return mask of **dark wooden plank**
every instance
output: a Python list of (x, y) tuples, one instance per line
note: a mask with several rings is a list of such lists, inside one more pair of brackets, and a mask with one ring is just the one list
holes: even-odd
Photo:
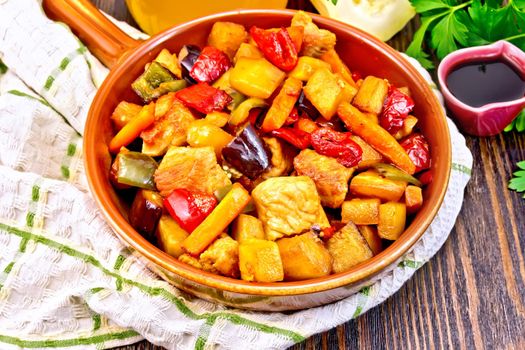
[[(525, 234), (525, 201), (517, 194), (508, 190), (506, 186), (517, 161), (525, 160), (525, 134), (510, 133), (488, 138), (467, 137), (468, 146), (474, 154), (475, 160), (472, 179), (466, 189), (464, 206), (453, 231), (444, 246), (431, 261), (423, 267), (393, 296), (384, 303), (358, 318), (325, 333), (316, 335), (293, 347), (294, 350), (317, 349), (471, 349), (525, 349), (525, 264), (524, 260)], [(135, 25), (125, 6), (124, 1), (92, 0), (98, 7), (119, 19)], [(388, 43), (401, 52), (406, 49), (419, 23), (414, 20)], [(116, 348), (120, 350), (157, 350), (161, 348), (144, 341), (134, 345)], [(307, 0), (289, 1), (288, 7), (315, 10)]]

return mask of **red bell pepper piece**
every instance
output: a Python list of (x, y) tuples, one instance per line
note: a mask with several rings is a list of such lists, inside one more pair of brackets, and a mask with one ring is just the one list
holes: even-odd
[(280, 28), (277, 32), (265, 30), (254, 26), (250, 30), (250, 34), (265, 57), (267, 59), (273, 64), (284, 71), (291, 71), (296, 66), (298, 59), (298, 54), (295, 45), (288, 32), (285, 28)]
[(203, 47), (203, 49), (194, 64), (190, 72), (190, 76), (198, 82), (203, 83), (210, 83), (214, 81), (218, 78), (232, 66), (228, 56), (217, 48), (210, 46)]
[(184, 230), (190, 233), (206, 218), (217, 205), (217, 200), (214, 196), (199, 192), (192, 192), (185, 189), (175, 189), (168, 197), (164, 198), (163, 203), (165, 207), (173, 218)]
[(430, 152), (428, 143), (425, 138), (422, 134), (414, 133), (406, 138), (399, 143), (405, 150), (412, 161), (416, 166), (415, 172), (421, 171), (430, 167)]
[(200, 83), (178, 91), (175, 96), (182, 101), (186, 105), (202, 113), (207, 114), (216, 111), (221, 111), (232, 101), (232, 97), (222, 90), (213, 87), (205, 83)]
[(283, 128), (276, 129), (271, 131), (270, 134), (284, 140), (285, 141), (302, 150), (307, 148), (310, 144), (310, 134), (302, 130), (288, 127), (281, 127)]
[(391, 86), (381, 114), (379, 119), (380, 125), (390, 133), (394, 134), (402, 128), (405, 119), (412, 110), (414, 106), (414, 102), (412, 98)]
[(350, 138), (351, 134), (349, 133), (338, 132), (326, 127), (323, 127), (311, 133), (311, 144), (317, 153), (335, 158), (338, 162), (346, 167), (354, 167), (361, 161), (362, 155), (362, 148)]

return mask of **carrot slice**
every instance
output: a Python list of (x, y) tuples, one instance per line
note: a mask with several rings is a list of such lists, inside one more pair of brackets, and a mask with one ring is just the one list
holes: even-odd
[(261, 128), (264, 131), (270, 131), (281, 128), (290, 114), (299, 97), (303, 85), (301, 80), (291, 77), (289, 77), (284, 83), (280, 91), (274, 100), (265, 117)]
[(193, 231), (183, 242), (182, 246), (185, 251), (194, 256), (198, 255), (204, 251), (228, 226), (242, 211), (249, 202), (251, 197), (248, 191), (239, 183), (235, 183), (223, 199), (205, 219)]
[(415, 165), (411, 160), (406, 152), (392, 135), (379, 125), (373, 122), (355, 107), (345, 101), (338, 106), (338, 114), (341, 120), (345, 123), (349, 130), (359, 136), (372, 146), (376, 150), (387, 158), (400, 168), (410, 174), (414, 174), (416, 169)]
[(139, 136), (141, 132), (154, 122), (155, 118), (155, 103), (152, 102), (148, 105), (142, 107), (141, 111), (132, 119), (114, 136), (109, 145), (109, 149), (111, 153), (118, 153), (121, 147), (126, 146)]
[(351, 85), (355, 87), (356, 84), (352, 77), (352, 73), (342, 60), (334, 49), (333, 49), (324, 53), (320, 58), (324, 61), (330, 64), (331, 68), (334, 73), (340, 73), (344, 79)]

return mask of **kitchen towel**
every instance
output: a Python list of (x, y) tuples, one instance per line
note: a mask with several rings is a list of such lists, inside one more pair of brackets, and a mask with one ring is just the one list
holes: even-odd
[[(47, 20), (38, 0), (0, 0), (0, 98), (0, 349), (34, 348), (99, 349), (132, 343), (144, 339), (170, 349), (282, 349), (358, 316), (391, 296), (427, 261), (440, 249), (453, 227), (463, 201), (463, 192), (470, 177), (472, 157), (455, 125), (449, 121), (453, 154), (451, 179), (444, 202), (436, 218), (421, 239), (394, 269), (382, 275), (378, 281), (350, 297), (330, 305), (288, 313), (267, 313), (236, 310), (188, 296), (160, 279), (146, 267), (144, 261), (124, 246), (103, 219), (88, 191), (82, 160), (82, 133), (88, 107), (107, 71), (65, 25)], [(414, 60), (410, 60), (426, 78), (441, 98), (429, 75)], [(124, 30), (135, 36), (143, 35), (125, 24), (119, 23)]]

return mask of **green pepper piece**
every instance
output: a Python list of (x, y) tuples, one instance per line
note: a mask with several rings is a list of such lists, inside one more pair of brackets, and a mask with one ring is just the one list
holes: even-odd
[(232, 98), (232, 102), (227, 106), (227, 109), (231, 111), (235, 110), (239, 105), (247, 99), (247, 97), (241, 93), (237, 91), (232, 88), (225, 90)]
[(268, 105), (265, 100), (258, 98), (252, 97), (240, 103), (237, 107), (231, 114), (229, 121), (229, 124), (234, 125), (239, 125), (243, 123), (248, 118), (250, 110), (254, 108), (262, 108)]
[(417, 179), (409, 174), (398, 168), (394, 166), (388, 164), (382, 163), (378, 163), (371, 166), (376, 170), (383, 176), (388, 179), (398, 181), (404, 181), (419, 187), (422, 187), (422, 183)]
[(228, 110), (232, 111), (236, 109), (243, 101), (247, 99), (245, 95), (232, 88), (230, 84), (230, 77), (231, 69), (223, 74), (212, 86), (216, 88), (224, 91), (232, 97), (232, 101), (227, 107)]
[(157, 98), (167, 93), (172, 92), (176, 92), (183, 89), (187, 87), (187, 83), (185, 80), (181, 79), (182, 80), (175, 80), (162, 83), (156, 88), (151, 92), (152, 99), (153, 98)]
[(118, 183), (137, 187), (152, 190), (156, 189), (153, 176), (158, 166), (157, 162), (151, 157), (139, 152), (127, 152), (125, 153), (119, 153), (118, 160), (119, 158), (119, 164), (117, 178)]
[(163, 83), (169, 82), (175, 80), (169, 71), (156, 61), (152, 61), (149, 65), (143, 74), (136, 79), (132, 84), (133, 90), (146, 102), (150, 102), (154, 98), (153, 94), (155, 89), (159, 87)]

